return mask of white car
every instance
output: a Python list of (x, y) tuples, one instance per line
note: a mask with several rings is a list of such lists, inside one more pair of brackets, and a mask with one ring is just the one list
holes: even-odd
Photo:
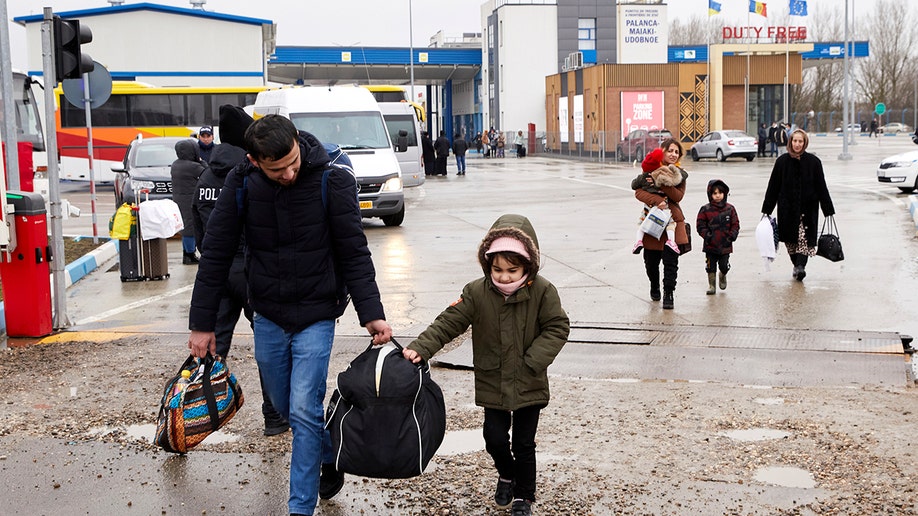
[(905, 153), (899, 154), (885, 158), (878, 167), (877, 172), (877, 178), (879, 182), (892, 184), (898, 187), (902, 192), (909, 193), (915, 191), (918, 186), (918, 151), (910, 151)]

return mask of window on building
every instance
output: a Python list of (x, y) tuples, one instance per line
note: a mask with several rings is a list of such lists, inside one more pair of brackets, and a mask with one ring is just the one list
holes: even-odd
[(582, 51), (585, 50), (596, 50), (596, 18), (580, 18), (578, 21), (578, 49)]

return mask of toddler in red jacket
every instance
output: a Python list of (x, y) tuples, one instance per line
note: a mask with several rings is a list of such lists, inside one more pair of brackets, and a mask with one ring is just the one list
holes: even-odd
[(736, 209), (726, 201), (730, 190), (725, 182), (719, 179), (713, 179), (708, 182), (707, 191), (709, 203), (702, 206), (699, 211), (696, 221), (697, 232), (703, 239), (703, 249), (706, 259), (705, 269), (708, 276), (708, 286), (707, 295), (716, 294), (715, 275), (719, 268), (719, 284), (721, 291), (727, 287), (726, 275), (730, 268), (729, 257), (733, 250), (732, 244), (738, 237), (740, 227)]

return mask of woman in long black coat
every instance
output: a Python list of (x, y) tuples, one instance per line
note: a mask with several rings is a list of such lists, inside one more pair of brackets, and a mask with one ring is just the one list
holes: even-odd
[(198, 179), (203, 173), (206, 167), (199, 157), (197, 143), (193, 140), (189, 139), (177, 142), (175, 148), (177, 159), (171, 164), (171, 171), (173, 195), (173, 200), (178, 206), (183, 220), (184, 228), (181, 232), (183, 248), (183, 264), (197, 264), (198, 260), (195, 250), (196, 249), (192, 205)]
[(777, 205), (778, 240), (784, 242), (793, 265), (793, 277), (798, 281), (802, 281), (806, 275), (805, 267), (809, 257), (814, 256), (816, 251), (819, 212), (820, 206), (825, 217), (833, 216), (835, 211), (827, 186), (821, 161), (815, 155), (805, 152), (809, 142), (806, 132), (797, 128), (791, 135), (786, 153), (777, 158), (767, 188), (761, 211), (769, 216)]

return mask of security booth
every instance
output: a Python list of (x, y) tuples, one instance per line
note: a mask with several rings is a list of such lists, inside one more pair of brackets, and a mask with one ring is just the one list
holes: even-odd
[(45, 203), (43, 197), (38, 193), (19, 191), (6, 191), (6, 202), (14, 208), (7, 214), (15, 220), (9, 225), (10, 241), (6, 252), (0, 253), (0, 279), (2, 283), (7, 335), (11, 337), (40, 337), (53, 333), (50, 274), (51, 249), (49, 245)]

